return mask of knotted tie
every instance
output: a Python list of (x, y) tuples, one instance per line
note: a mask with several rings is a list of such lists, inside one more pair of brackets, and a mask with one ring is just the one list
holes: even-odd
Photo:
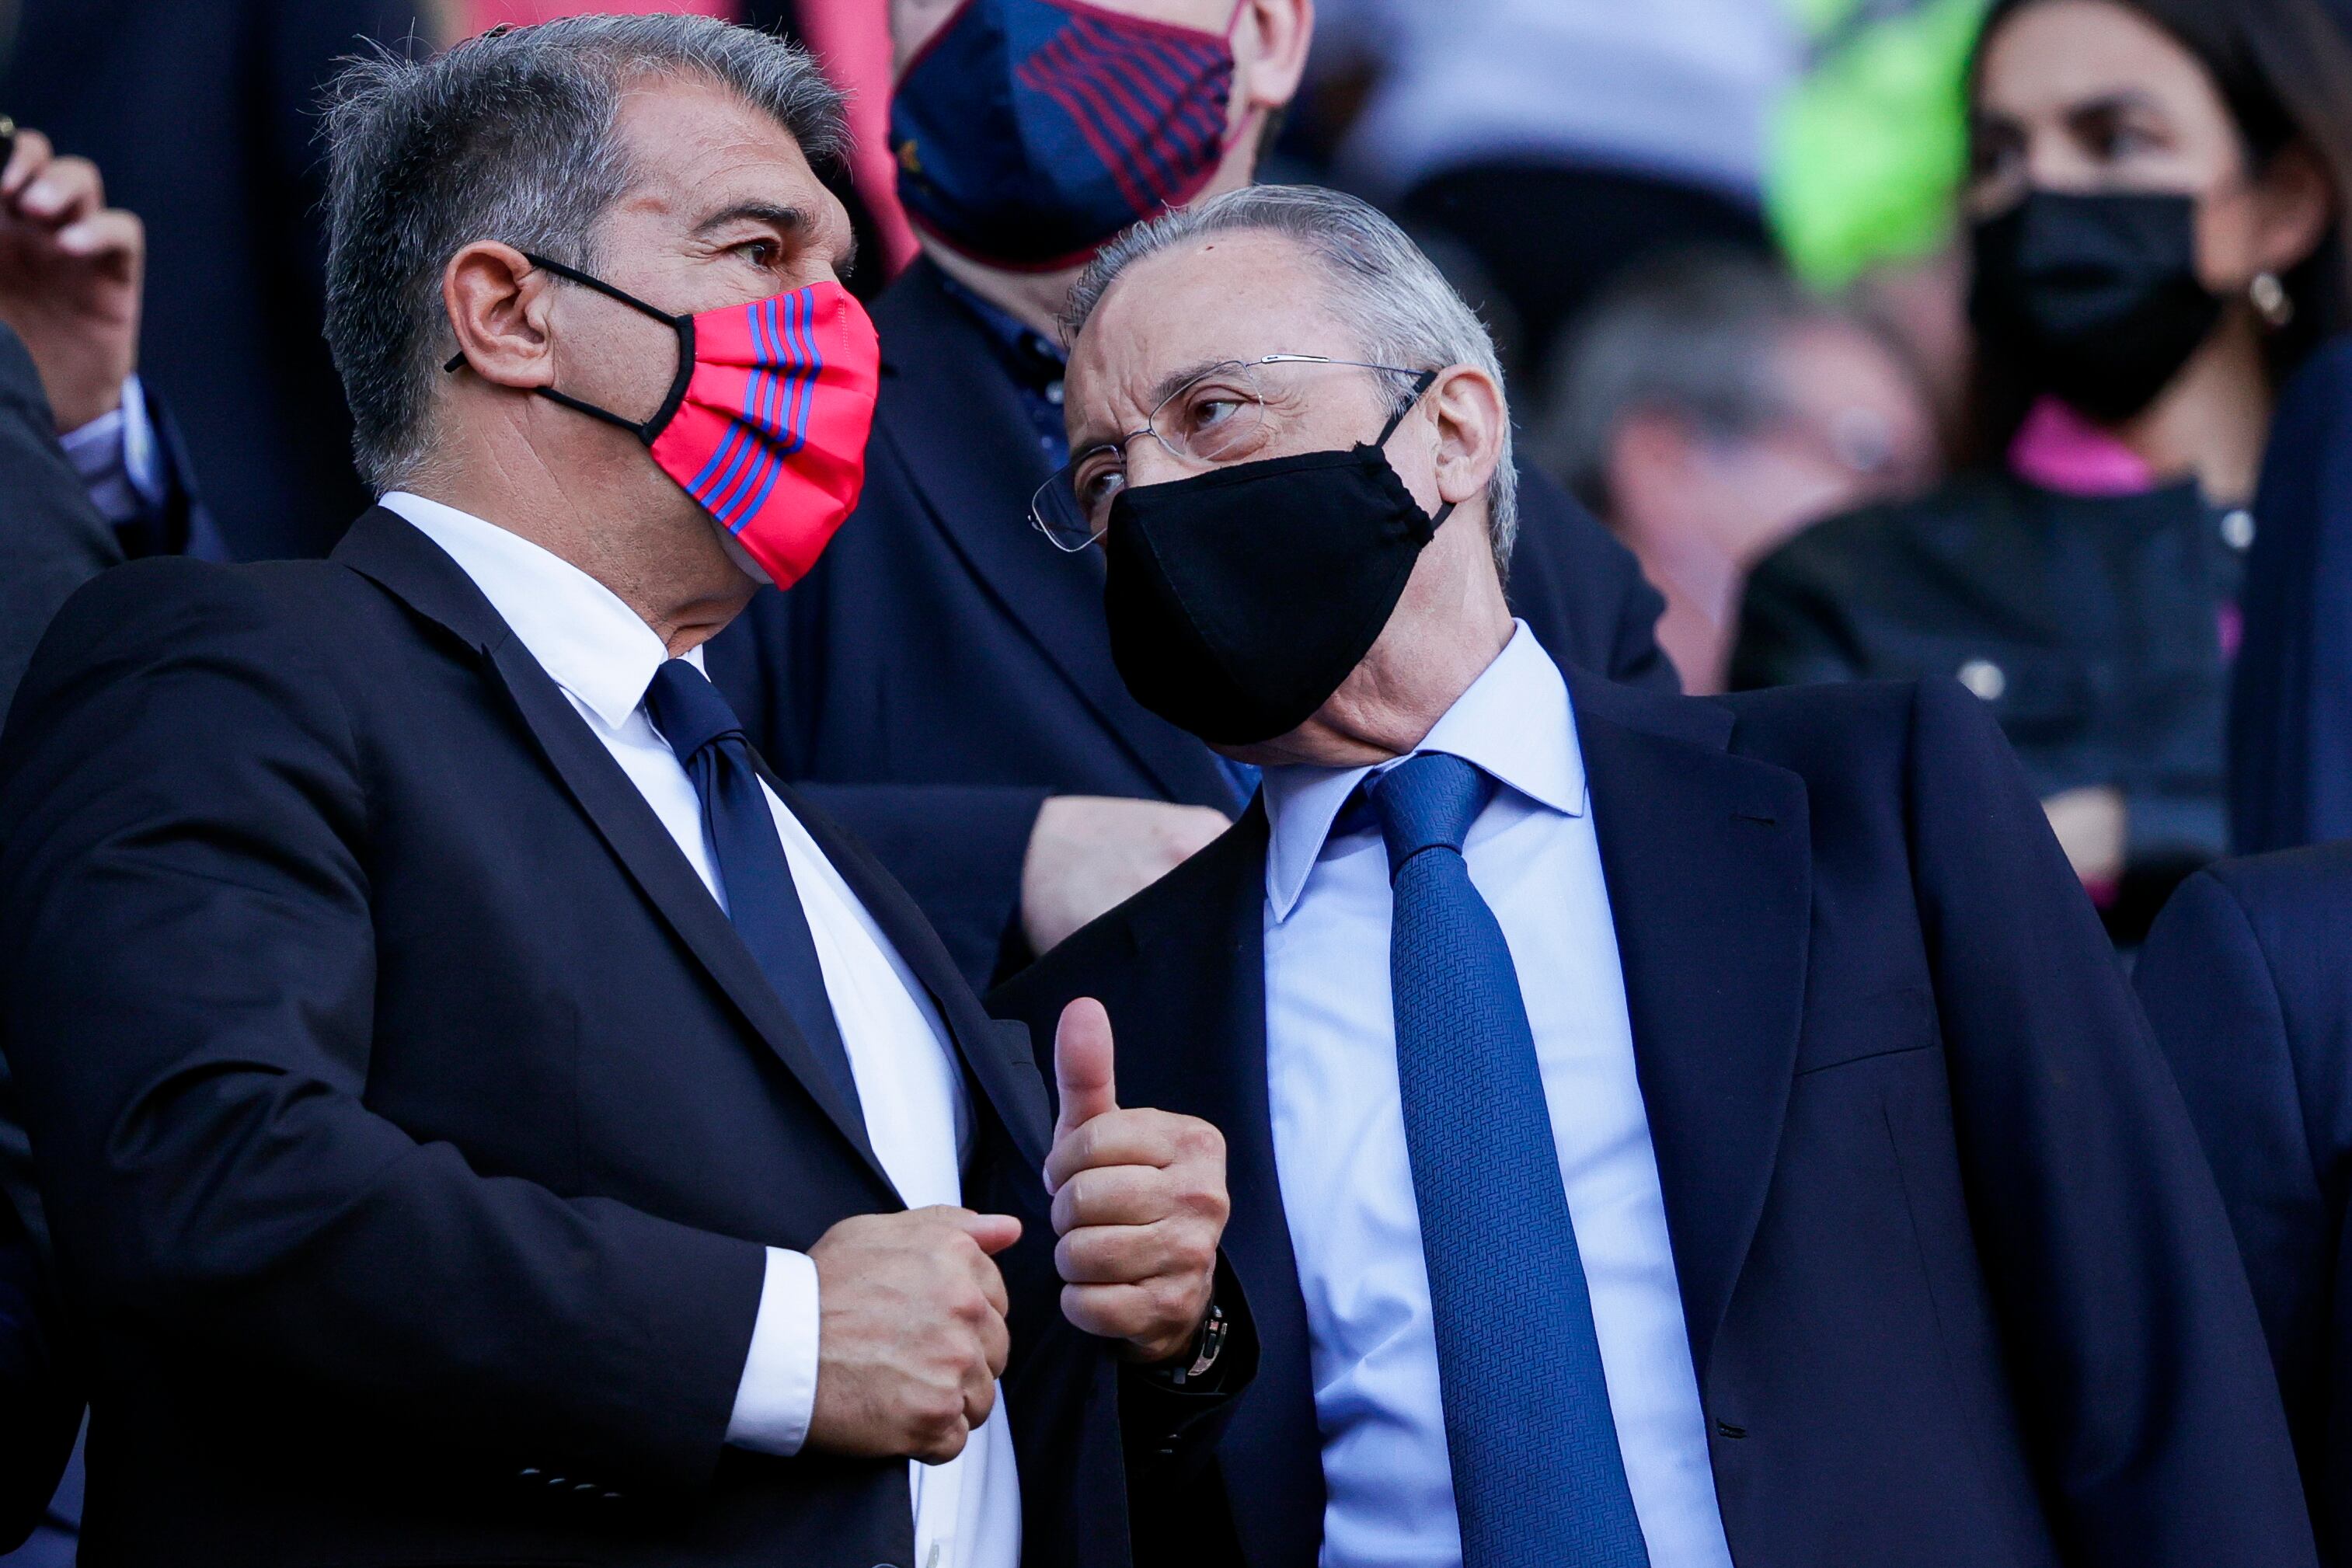
[(730, 920), (816, 1057), (838, 1084), (853, 1110), (860, 1107), (856, 1084), (830, 1001), (809, 925), (741, 724), (729, 704), (699, 669), (684, 659), (671, 658), (656, 671), (644, 699), (649, 715), (695, 784)]
[(1391, 959), (1402, 1111), (1432, 1298), (1445, 1427), (1465, 1568), (1647, 1568), (1647, 1552), (1626, 1479), (1528, 1019), (1503, 930), (1472, 882), (1460, 847), (1494, 786), (1476, 766), (1449, 754), (1422, 753), (1390, 771), (1370, 795), (1387, 847), (1394, 902)]

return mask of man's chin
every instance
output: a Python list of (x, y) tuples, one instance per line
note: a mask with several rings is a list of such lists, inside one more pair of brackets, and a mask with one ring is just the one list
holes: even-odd
[(732, 563), (756, 584), (761, 586), (773, 586), (774, 579), (731, 532), (721, 527), (713, 519), (711, 526)]

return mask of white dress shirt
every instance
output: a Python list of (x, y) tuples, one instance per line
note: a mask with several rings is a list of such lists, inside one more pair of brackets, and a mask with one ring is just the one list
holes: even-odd
[[(1348, 795), (1373, 769), (1270, 768), (1264, 784), (1271, 827), (1265, 919), (1268, 1090), (1278, 1180), (1304, 1296), (1328, 1496), (1322, 1563), (1328, 1568), (1452, 1568), (1463, 1560), (1444, 1426), (1431, 1300), (1401, 1106), (1389, 961), (1392, 898), (1378, 828), (1332, 834)], [(1431, 731), (1419, 749), (1468, 759), (1501, 783), (1466, 836), (1470, 878), (1503, 928), (1528, 1015), (1627, 1479), (1653, 1563), (1659, 1568), (1730, 1568), (1650, 1132), (1637, 1074), (1619, 957), (1567, 685), (1523, 624), (1507, 647)]]
[[(392, 492), (381, 503), (425, 532), (467, 573), (637, 787), (722, 909), (727, 898), (705, 836), (700, 802), (690, 778), (647, 717), (642, 697), (668, 652), (660, 637), (614, 593), (568, 562), (496, 525), (412, 493)], [(811, 931), (877, 1158), (908, 1207), (962, 1203), (961, 1171), (972, 1124), (954, 1048), (925, 990), (803, 826), (770, 790), (767, 796)], [(804, 1442), (813, 1409), (818, 1357), (818, 1277), (808, 1255), (770, 1247), (753, 1335), (726, 1437), (731, 1445), (787, 1457)], [(1017, 1568), (1022, 1533), (1013, 1454), (1002, 1395), (958, 1459), (935, 1467), (909, 1463), (919, 1568)], [(686, 657), (700, 668), (699, 648)]]

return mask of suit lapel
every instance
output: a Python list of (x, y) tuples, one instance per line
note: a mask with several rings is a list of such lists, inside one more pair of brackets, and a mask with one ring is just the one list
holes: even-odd
[(885, 363), (877, 440), (906, 471), (931, 519), (975, 575), (1108, 731), (1171, 799), (1211, 801), (1231, 798), (1222, 775), (1204, 746), (1139, 709), (1117, 676), (1103, 619), (1100, 569), (1094, 559), (1055, 552), (1029, 524), (1026, 509), (1034, 489), (1048, 477), (1026, 412), (978, 322), (948, 293), (931, 263), (920, 262), (893, 289), (882, 324)]
[(1201, 1117), (1225, 1133), (1232, 1212), (1222, 1247), (1244, 1295), (1261, 1345), (1261, 1374), (1220, 1445), (1223, 1478), (1248, 1562), (1283, 1561), (1297, 1544), (1274, 1532), (1308, 1510), (1319, 1536), (1322, 1489), (1319, 1438), (1312, 1396), (1311, 1339), (1280, 1190), (1272, 1133), (1266, 1060), (1264, 934), (1267, 821), (1261, 795), (1223, 838), (1175, 870), (1154, 896), (1136, 908), (1130, 931), (1160, 1016), (1126, 1025), (1151, 1046), (1122, 1048), (1118, 1069), (1124, 1100)]
[(906, 893), (863, 847), (777, 779), (762, 761), (761, 770), (769, 785), (798, 818), (931, 997), (965, 1062), (1019, 1149), (1034, 1167), (1042, 1168), (1050, 1145), (1051, 1119), (1037, 1061), (1018, 1058), (1007, 1049), (1003, 1026), (987, 1017), (933, 930)]
[(477, 649), (506, 692), (543, 754), (628, 874), (771, 1050), (812, 1098), (887, 1194), (896, 1192), (870, 1146), (863, 1122), (801, 1035), (766, 976), (655, 813), (556, 686), (458, 566), (420, 532), (389, 511), (377, 509), (361, 517), (334, 552), (334, 559), (373, 580)]
[(1579, 736), (1626, 990), (1634, 1048), (1696, 1366), (1704, 1382), (1711, 1347), (1746, 1256), (1769, 1184), (1791, 1081), (1801, 1023), (1811, 901), (1807, 792), (1796, 774), (1727, 752), (1731, 717), (1724, 709), (1649, 696), (1571, 675)]

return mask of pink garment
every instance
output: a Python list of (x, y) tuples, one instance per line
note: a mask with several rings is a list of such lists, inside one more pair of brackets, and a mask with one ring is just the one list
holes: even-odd
[(2013, 438), (2007, 459), (2017, 477), (2048, 490), (2078, 497), (2106, 497), (2142, 494), (2158, 488), (2158, 478), (2145, 459), (2055, 396), (2045, 396), (2034, 404)]
[(851, 174), (877, 231), (886, 276), (894, 277), (915, 258), (919, 244), (897, 197), (896, 167), (887, 142), (889, 106), (894, 82), (892, 45), (885, 0), (800, 0), (795, 13), (803, 37), (822, 62), (829, 79), (848, 95), (847, 117), (852, 136)]

